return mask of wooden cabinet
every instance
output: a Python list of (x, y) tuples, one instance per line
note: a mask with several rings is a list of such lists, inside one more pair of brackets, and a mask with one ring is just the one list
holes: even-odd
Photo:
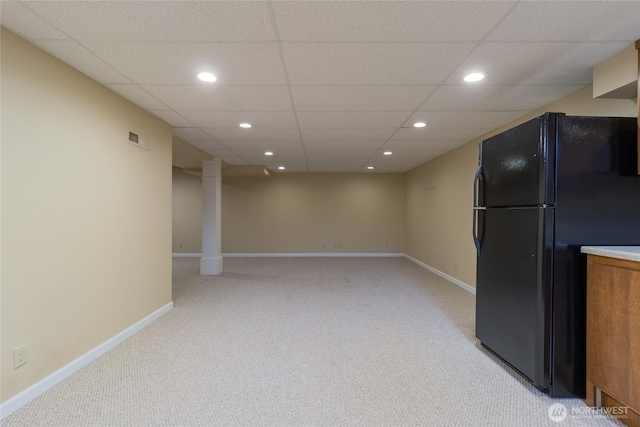
[[(630, 426), (640, 427), (640, 262), (594, 255), (589, 255), (587, 271), (587, 381), (586, 402), (590, 407), (615, 408), (618, 420)], [(621, 416), (624, 411), (627, 418)]]

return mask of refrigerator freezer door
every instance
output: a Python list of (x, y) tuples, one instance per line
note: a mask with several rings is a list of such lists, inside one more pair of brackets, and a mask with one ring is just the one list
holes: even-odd
[(554, 203), (555, 127), (557, 114), (547, 113), (482, 142), (480, 155), (482, 178), (479, 182), (478, 197), (477, 203), (481, 206), (494, 207), (532, 206)]
[(520, 208), (490, 209), (481, 212), (478, 220), (484, 239), (477, 261), (476, 328), (476, 336), (483, 344), (530, 380), (538, 388), (546, 391), (550, 383), (550, 344), (551, 340), (550, 321), (551, 271), (553, 216), (553, 208)]

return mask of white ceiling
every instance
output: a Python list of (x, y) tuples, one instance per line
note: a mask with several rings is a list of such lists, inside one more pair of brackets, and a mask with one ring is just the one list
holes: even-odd
[[(582, 1), (387, 1), (267, 2), (195, 1), (0, 1), (1, 23), (107, 87), (174, 126), (174, 134), (230, 164), (262, 164), (274, 169), (282, 164), (291, 172), (358, 172), (373, 164), (378, 172), (404, 172), (516, 118), (591, 84), (591, 68), (640, 39), (640, 1), (616, 2)], [(471, 70), (487, 72), (487, 79), (472, 86), (461, 80)], [(219, 80), (208, 85), (195, 77), (202, 70), (213, 72)], [(429, 124), (421, 130), (410, 126), (418, 119)], [(253, 123), (251, 130), (238, 128), (240, 121)], [(263, 156), (267, 149), (276, 153), (271, 157)], [(385, 150), (393, 151), (392, 156), (382, 156)]]

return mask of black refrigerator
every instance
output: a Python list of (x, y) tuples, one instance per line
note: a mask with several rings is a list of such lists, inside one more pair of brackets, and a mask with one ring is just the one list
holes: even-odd
[(546, 113), (527, 122), (481, 142), (474, 191), (473, 237), (477, 252), (476, 335), (481, 344), (516, 370), (540, 390), (554, 397), (584, 397), (586, 388), (586, 256), (579, 253), (582, 245), (640, 245), (640, 177), (637, 173), (636, 118), (575, 117), (557, 113)]

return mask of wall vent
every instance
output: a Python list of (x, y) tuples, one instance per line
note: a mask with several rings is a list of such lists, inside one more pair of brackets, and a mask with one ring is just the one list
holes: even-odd
[(135, 132), (129, 131), (128, 136), (128, 143), (137, 147), (147, 150), (149, 149), (147, 139), (144, 135)]
[(136, 134), (132, 132), (129, 132), (129, 141), (135, 143), (135, 144), (139, 144), (139, 136)]

